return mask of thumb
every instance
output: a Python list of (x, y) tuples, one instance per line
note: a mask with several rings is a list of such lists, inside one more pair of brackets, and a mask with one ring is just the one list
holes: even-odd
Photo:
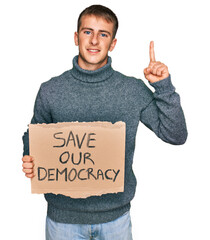
[(144, 74), (147, 75), (150, 73), (150, 68), (148, 67), (144, 69)]

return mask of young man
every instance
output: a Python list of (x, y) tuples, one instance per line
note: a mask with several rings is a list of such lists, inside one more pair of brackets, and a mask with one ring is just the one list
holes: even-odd
[[(124, 192), (115, 194), (105, 194), (101, 196), (95, 196), (84, 199), (75, 199), (61, 195), (45, 194), (48, 205), (46, 225), (46, 239), (97, 239), (128, 240), (132, 239), (130, 213), (130, 203), (135, 194), (136, 184), (136, 179), (132, 170), (132, 166), (137, 128), (140, 121), (153, 131), (159, 138), (168, 143), (177, 145), (186, 143), (187, 133), (184, 115), (180, 103), (180, 98), (171, 82), (171, 78), (166, 65), (160, 62), (156, 61), (154, 51), (154, 42), (150, 42), (150, 62), (148, 67), (144, 69), (144, 76), (154, 88), (154, 93), (139, 79), (128, 77), (112, 69), (111, 62), (108, 52), (114, 49), (117, 41), (115, 37), (118, 26), (118, 20), (114, 13), (108, 8), (98, 5), (93, 5), (83, 11), (80, 15), (78, 21), (78, 28), (74, 36), (75, 43), (79, 48), (79, 55), (73, 58), (73, 68), (50, 80), (41, 84), (35, 103), (34, 114), (31, 123), (48, 123), (82, 121), (109, 121), (113, 123), (117, 121), (124, 121), (126, 125), (125, 179)], [(28, 130), (23, 137), (24, 146), (23, 161), (23, 170), (27, 178), (33, 178), (33, 158), (29, 152)]]

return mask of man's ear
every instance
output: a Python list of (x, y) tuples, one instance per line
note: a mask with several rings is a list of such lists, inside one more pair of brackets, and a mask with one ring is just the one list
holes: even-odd
[(115, 37), (112, 41), (112, 42), (109, 49), (110, 52), (114, 50), (112, 49), (114, 49), (117, 42), (117, 39)]
[(74, 37), (75, 45), (78, 46), (79, 45), (78, 32), (76, 32), (74, 33)]

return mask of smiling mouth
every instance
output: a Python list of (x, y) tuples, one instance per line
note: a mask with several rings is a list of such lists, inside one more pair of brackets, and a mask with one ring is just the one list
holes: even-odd
[(99, 53), (101, 51), (97, 49), (88, 49), (87, 48), (88, 52), (93, 53)]

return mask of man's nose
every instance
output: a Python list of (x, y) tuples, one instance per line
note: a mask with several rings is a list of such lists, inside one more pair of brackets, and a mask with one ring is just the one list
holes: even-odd
[(91, 44), (93, 45), (97, 45), (99, 41), (98, 40), (98, 35), (97, 34), (93, 34), (92, 38), (91, 39)]

